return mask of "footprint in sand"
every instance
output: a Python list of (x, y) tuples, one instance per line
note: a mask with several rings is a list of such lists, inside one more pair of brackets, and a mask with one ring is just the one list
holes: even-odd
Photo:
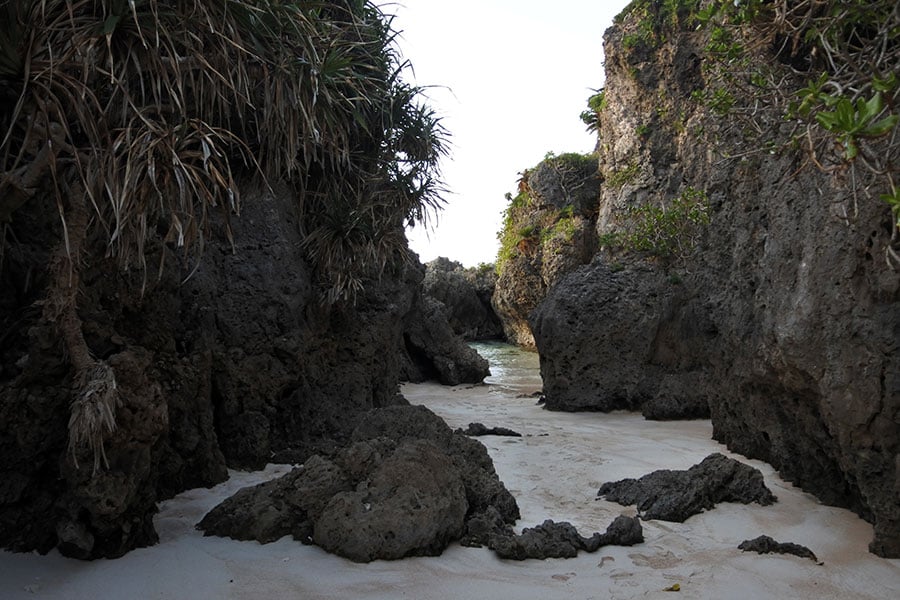
[(668, 550), (664, 554), (660, 554), (649, 556), (642, 554), (636, 553), (628, 555), (636, 566), (648, 566), (655, 569), (663, 569), (670, 568), (679, 564), (683, 561)]

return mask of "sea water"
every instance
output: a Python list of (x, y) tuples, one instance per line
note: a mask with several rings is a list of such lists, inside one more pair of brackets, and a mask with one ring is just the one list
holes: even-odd
[(516, 394), (531, 394), (542, 390), (542, 382), (540, 374), (539, 355), (534, 351), (529, 351), (517, 346), (500, 342), (473, 342), (469, 344), (489, 362), (491, 375), (484, 379), (485, 384), (496, 386), (501, 389)]

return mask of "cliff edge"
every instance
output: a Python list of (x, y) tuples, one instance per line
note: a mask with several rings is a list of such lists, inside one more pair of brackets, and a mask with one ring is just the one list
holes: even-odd
[[(876, 527), (871, 551), (886, 557), (900, 557), (900, 271), (895, 175), (897, 166), (898, 47), (895, 5), (875, 2), (865, 17), (852, 11), (802, 14), (803, 6), (780, 13), (769, 3), (691, 2), (661, 3), (634, 1), (605, 35), (606, 85), (596, 111), (601, 188), (596, 213), (599, 250), (588, 265), (577, 268), (550, 287), (529, 321), (541, 359), (547, 408), (570, 410), (642, 409), (652, 417), (709, 409), (716, 437), (734, 451), (770, 462), (785, 477), (829, 504), (850, 507)], [(843, 51), (842, 60), (857, 60), (868, 44), (886, 43), (868, 78), (843, 95), (839, 83), (852, 75), (831, 68), (841, 63), (816, 46), (817, 35)]]

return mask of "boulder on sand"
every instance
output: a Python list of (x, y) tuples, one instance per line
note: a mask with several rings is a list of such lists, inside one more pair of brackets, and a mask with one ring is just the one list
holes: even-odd
[(712, 508), (719, 502), (738, 502), (746, 504), (756, 502), (762, 505), (769, 505), (778, 500), (766, 486), (759, 470), (715, 452), (686, 471), (658, 470), (637, 479), (628, 479), (602, 484), (597, 496), (624, 505), (636, 505), (643, 518), (682, 522), (693, 515)]

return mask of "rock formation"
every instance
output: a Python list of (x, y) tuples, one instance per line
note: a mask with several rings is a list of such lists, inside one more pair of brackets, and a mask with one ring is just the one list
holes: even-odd
[[(761, 103), (721, 71), (721, 49), (710, 42), (710, 31), (736, 33), (736, 29), (699, 28), (687, 2), (677, 9), (651, 2), (634, 2), (605, 35), (606, 85), (602, 110), (598, 111), (600, 169), (603, 179), (596, 214), (600, 250), (592, 261), (554, 285), (531, 319), (549, 408), (592, 410), (641, 408), (650, 416), (710, 411), (716, 438), (738, 453), (770, 462), (783, 476), (830, 504), (851, 508), (876, 526), (871, 551), (884, 556), (900, 557), (900, 467), (896, 460), (900, 447), (900, 275), (896, 259), (898, 233), (890, 210), (873, 190), (888, 184), (865, 169), (824, 134), (813, 148), (813, 136), (796, 136), (804, 122), (784, 120), (789, 101), (816, 74), (790, 57), (785, 45), (736, 38), (731, 51), (746, 52), (757, 82), (770, 81), (781, 91)], [(888, 135), (860, 141), (869, 161), (897, 153)], [(678, 223), (670, 237), (663, 235), (665, 223)], [(682, 219), (691, 209), (698, 218), (691, 224)], [(758, 35), (762, 28), (740, 34)]]
[(491, 305), (491, 300), (497, 280), (497, 275), (493, 265), (485, 265), (474, 268), (464, 268), (462, 264), (442, 257), (425, 264), (426, 271), (423, 283), (425, 295), (441, 302), (444, 306), (450, 326), (454, 333), (467, 341), (492, 340), (504, 339), (503, 328)]
[(522, 437), (520, 433), (505, 427), (501, 427), (497, 426), (488, 428), (483, 424), (479, 422), (474, 422), (469, 424), (466, 429), (459, 428), (455, 431), (464, 435), (476, 437), (489, 435), (515, 437)]
[(805, 546), (788, 542), (780, 543), (765, 534), (751, 540), (746, 540), (739, 544), (738, 549), (748, 552), (756, 552), (759, 554), (776, 553), (781, 554), (789, 554), (803, 558), (808, 558), (814, 562), (819, 562), (816, 556), (810, 549)]
[[(369, 287), (356, 306), (322, 307), (314, 287), (297, 222), (297, 204), (286, 186), (271, 192), (248, 186), (242, 217), (231, 222), (236, 248), (210, 242), (196, 272), (182, 284), (188, 269), (167, 268), (158, 282), (152, 276), (142, 296), (139, 274), (120, 274), (111, 260), (101, 263), (82, 275), (86, 291), (80, 307), (87, 342), (94, 354), (114, 366), (123, 403), (117, 410), (117, 429), (104, 444), (109, 467), (93, 472), (90, 457), (81, 457), (79, 469), (65, 461), (71, 375), (53, 326), (40, 320), (39, 303), (46, 281), (40, 267), (48, 261), (38, 246), (21, 245), (5, 260), (0, 296), (2, 332), (0, 388), (0, 543), (6, 549), (45, 552), (58, 545), (65, 554), (82, 558), (113, 557), (157, 541), (152, 522), (156, 501), (193, 487), (214, 485), (227, 477), (226, 467), (257, 468), (271, 461), (302, 462), (314, 454), (331, 452), (349, 440), (358, 414), (375, 407), (405, 402), (398, 392), (405, 324), (422, 298), (419, 290), (425, 269), (411, 262), (397, 267)], [(431, 348), (432, 339), (421, 341), (434, 370), (449, 379), (480, 381), (487, 369), (460, 366), (450, 336), (442, 348)], [(51, 206), (32, 215), (19, 215), (17, 233), (36, 239), (57, 227)], [(465, 359), (480, 366), (482, 360), (474, 353)]]
[(510, 205), (506, 212), (498, 262), (499, 276), (491, 304), (502, 322), (507, 341), (525, 347), (534, 349), (534, 340), (527, 318), (541, 301), (549, 288), (564, 274), (589, 261), (596, 249), (596, 235), (594, 229), (599, 182), (596, 159), (593, 155), (564, 154), (560, 156), (550, 156), (533, 168), (525, 171), (519, 183), (519, 192), (515, 198), (510, 197)]
[(484, 445), (452, 431), (441, 419), (423, 407), (396, 406), (366, 413), (351, 436), (352, 442), (329, 459), (317, 455), (279, 479), (241, 490), (212, 510), (197, 526), (208, 534), (269, 543), (287, 534), (304, 543), (314, 543), (325, 549), (360, 563), (380, 559), (396, 559), (412, 555), (436, 555), (466, 531), (466, 522), (489, 513), (507, 528), (520, 516), (516, 502), (497, 477)]
[(684, 471), (668, 470), (657, 470), (638, 479), (626, 479), (616, 482), (604, 483), (598, 491), (598, 496), (623, 505), (635, 505), (644, 520), (658, 519), (683, 523), (689, 517), (709, 509), (722, 502), (756, 503), (766, 506), (777, 500), (766, 486), (759, 470), (715, 452), (700, 463)]
[(619, 516), (610, 525), (605, 533), (595, 533), (589, 538), (580, 535), (574, 526), (567, 522), (557, 523), (548, 519), (542, 524), (532, 528), (525, 528), (521, 535), (495, 536), (491, 539), (490, 547), (500, 558), (516, 560), (558, 558), (574, 558), (579, 551), (594, 552), (607, 545), (630, 546), (644, 542), (640, 519), (633, 517)]
[(449, 324), (445, 305), (432, 297), (425, 295), (419, 295), (409, 313), (404, 319), (403, 341), (400, 352), (403, 362), (401, 369), (401, 377), (406, 381), (419, 382), (429, 379), (435, 379), (446, 385), (456, 385), (462, 383), (479, 383), (490, 374), (489, 363), (452, 331)]

